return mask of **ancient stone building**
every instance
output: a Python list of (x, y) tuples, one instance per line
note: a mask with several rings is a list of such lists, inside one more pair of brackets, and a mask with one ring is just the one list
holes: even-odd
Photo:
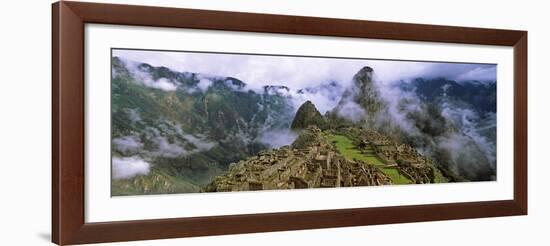
[(370, 155), (374, 156), (388, 167), (395, 168), (399, 171), (400, 174), (408, 178), (414, 183), (420, 184), (423, 183), (433, 183), (434, 179), (434, 173), (432, 161), (422, 155), (414, 148), (406, 144), (399, 144), (393, 141), (388, 137), (374, 130), (353, 128), (346, 129), (341, 129), (342, 133), (343, 134), (355, 140), (356, 144), (362, 151), (366, 155)]
[(217, 177), (204, 190), (210, 192), (256, 190), (289, 189), (318, 188), (384, 185), (390, 185), (391, 181), (379, 168), (360, 161), (348, 161), (331, 146), (325, 138), (321, 136), (321, 131), (315, 127), (307, 128), (309, 143), (303, 148), (292, 148), (288, 146), (277, 149), (262, 152), (255, 156), (231, 165), (229, 173)]

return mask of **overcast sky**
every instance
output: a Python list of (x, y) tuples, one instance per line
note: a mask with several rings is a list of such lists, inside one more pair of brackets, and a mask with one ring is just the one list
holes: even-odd
[(349, 84), (354, 74), (366, 65), (374, 69), (375, 77), (383, 83), (387, 83), (419, 77), (431, 78), (436, 77), (445, 77), (449, 79), (460, 81), (469, 80), (496, 81), (496, 65), (477, 64), (421, 62), (350, 59), (299, 57), (259, 55), (221, 54), (158, 51), (126, 50), (113, 50), (113, 55), (129, 61), (142, 62), (155, 66), (165, 66), (179, 72), (193, 72), (213, 76), (234, 77), (241, 80), (252, 88), (259, 88), (264, 85), (285, 85), (292, 89), (298, 89), (318, 85), (325, 82), (336, 81), (344, 85)]

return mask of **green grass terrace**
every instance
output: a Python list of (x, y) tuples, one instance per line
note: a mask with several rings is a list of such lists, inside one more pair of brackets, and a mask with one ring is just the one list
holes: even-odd
[(392, 167), (386, 167), (386, 164), (381, 161), (374, 153), (372, 146), (367, 146), (363, 152), (354, 145), (352, 140), (347, 137), (342, 135), (332, 134), (326, 134), (325, 136), (329, 142), (333, 144), (342, 155), (347, 159), (351, 161), (355, 159), (363, 161), (369, 164), (375, 165), (391, 179), (393, 184), (410, 184), (413, 182), (406, 177), (400, 174), (396, 168)]

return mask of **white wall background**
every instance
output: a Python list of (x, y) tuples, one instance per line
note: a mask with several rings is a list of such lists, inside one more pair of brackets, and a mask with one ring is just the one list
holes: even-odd
[[(550, 32), (546, 24), (550, 19), (545, 1), (525, 1), (510, 3), (503, 1), (397, 1), (391, 0), (369, 1), (261, 0), (220, 1), (134, 0), (130, 1), (114, 0), (94, 0), (98, 2), (126, 3), (208, 9), (361, 19), (528, 30), (529, 36), (529, 216), (390, 225), (269, 233), (120, 243), (112, 245), (291, 245), (299, 244), (332, 245), (395, 245), (399, 244), (416, 245), (547, 245), (546, 235), (550, 213), (549, 183), (550, 165), (546, 159), (550, 120), (548, 106), (550, 102), (547, 69), (550, 52)], [(2, 196), (0, 204), (0, 245), (48, 245), (50, 240), (50, 139), (50, 92), (51, 63), (50, 46), (50, 1), (38, 0), (8, 1), (2, 5), (0, 48), (0, 190)]]

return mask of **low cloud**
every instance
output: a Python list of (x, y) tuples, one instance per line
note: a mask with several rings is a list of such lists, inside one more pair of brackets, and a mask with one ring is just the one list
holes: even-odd
[(193, 145), (198, 148), (194, 151), (205, 151), (209, 150), (215, 146), (216, 144), (208, 141), (203, 137), (202, 136), (196, 137), (190, 134), (182, 134), (183, 137), (189, 142), (193, 144)]
[(493, 64), (481, 64), (459, 63), (408, 61), (377, 60), (373, 61), (368, 60), (365, 62), (375, 70), (375, 78), (379, 80), (382, 84), (394, 84), (403, 81), (409, 81), (413, 79), (421, 77), (425, 79), (444, 78), (461, 82), (476, 80), (480, 82), (496, 82), (496, 72), (497, 66)]
[[(197, 134), (194, 135), (186, 133), (182, 130), (181, 125), (170, 122), (165, 120), (158, 123), (156, 127), (147, 127), (143, 133), (146, 139), (147, 139), (153, 143), (152, 149), (149, 150), (141, 149), (141, 153), (154, 157), (158, 156), (170, 158), (176, 158), (186, 156), (203, 151), (207, 151), (216, 146), (216, 143), (208, 141), (203, 135)], [(166, 137), (170, 135), (170, 138)]]
[(150, 87), (160, 89), (166, 91), (174, 91), (178, 88), (177, 87), (176, 83), (169, 80), (165, 78), (161, 78), (155, 81), (151, 80), (145, 80), (145, 84)]
[[(148, 72), (143, 70), (139, 65), (140, 65), (139, 61), (135, 61), (126, 59), (121, 57), (121, 60), (130, 73), (134, 78), (136, 82), (148, 87), (158, 89), (165, 91), (175, 91), (180, 84), (179, 82), (166, 78), (162, 77), (154, 80)], [(114, 73), (113, 76), (117, 76)]]
[(153, 140), (157, 146), (158, 150), (157, 154), (164, 157), (169, 157), (173, 158), (181, 156), (188, 154), (188, 150), (187, 152), (181, 145), (176, 142), (173, 143), (168, 141), (169, 140), (165, 137), (159, 136), (154, 139)]
[[(311, 101), (316, 107), (322, 115), (331, 110), (337, 105), (344, 91), (344, 87), (340, 84), (335, 82), (326, 82), (314, 87), (310, 87), (302, 89), (296, 92), (292, 91), (290, 92), (293, 105), (295, 109), (298, 109), (303, 103), (307, 101)], [(351, 84), (349, 83), (343, 83), (346, 84)]]
[(205, 78), (201, 78), (198, 83), (197, 86), (202, 92), (207, 91), (207, 89), (214, 83), (209, 79)]
[(133, 157), (112, 157), (112, 175), (113, 179), (126, 179), (131, 178), (138, 175), (145, 175), (149, 174), (151, 165), (147, 162), (140, 158), (135, 156)]
[(356, 123), (365, 118), (367, 115), (365, 111), (361, 106), (356, 103), (352, 101), (347, 101), (342, 104), (340, 104), (337, 113), (339, 116), (352, 121), (352, 122)]
[(139, 112), (139, 109), (135, 108), (137, 109), (125, 109), (126, 114), (127, 112), (128, 118), (132, 123), (135, 123), (141, 121), (141, 116)]
[(463, 72), (456, 75), (454, 79), (460, 82), (461, 81), (468, 81), (473, 80), (482, 81), (496, 81), (497, 67), (493, 65), (488, 65), (490, 66), (483, 66), (473, 67), (469, 70)]
[(277, 130), (267, 131), (262, 133), (259, 138), (259, 141), (267, 145), (272, 148), (278, 148), (282, 146), (289, 145), (293, 142), (295, 141), (298, 136), (298, 134), (288, 129), (279, 129)]
[(445, 92), (436, 103), (437, 112), (430, 112), (430, 105), (422, 101), (414, 92), (401, 90), (397, 84), (385, 83), (375, 79), (381, 97), (388, 106), (383, 115), (378, 115), (379, 124), (398, 128), (400, 133), (406, 135), (408, 139), (414, 141), (420, 152), (432, 157), (437, 156), (444, 161), (444, 165), (455, 173), (472, 180), (481, 180), (494, 179), (493, 175), (496, 171), (496, 144), (490, 134), (486, 136), (479, 132), (483, 129), (490, 131), (495, 131), (494, 124), (497, 118), (482, 119), (471, 106), (448, 99)]
[[(496, 81), (496, 64), (477, 64), (415, 61), (382, 60), (332, 58), (302, 57), (259, 55), (222, 54), (210, 53), (178, 52), (113, 49), (113, 55), (128, 61), (143, 62), (155, 66), (164, 66), (179, 72), (192, 72), (210, 76), (233, 77), (245, 82), (248, 88), (260, 92), (265, 85), (284, 85), (294, 90), (315, 86), (328, 81), (337, 81), (345, 87), (349, 85), (354, 74), (366, 65), (374, 68), (379, 79), (385, 83), (389, 83), (421, 77), (427, 78), (444, 77), (448, 79), (460, 81), (465, 80)], [(168, 89), (173, 88), (166, 84)]]
[(143, 146), (143, 145), (137, 136), (124, 136), (123, 137), (113, 138), (112, 141), (113, 147), (117, 150), (123, 153), (131, 153), (139, 151)]
[[(496, 131), (496, 115), (493, 113), (489, 114), (488, 119), (483, 121), (475, 111), (469, 108), (457, 107), (456, 105), (452, 105), (448, 103), (442, 103), (442, 116), (454, 123), (461, 130), (463, 134), (467, 136), (474, 141), (490, 162), (492, 168), (496, 170), (496, 143), (495, 139), (491, 139), (481, 134), (480, 131), (487, 130), (491, 130)], [(490, 125), (482, 125), (488, 121)]]

